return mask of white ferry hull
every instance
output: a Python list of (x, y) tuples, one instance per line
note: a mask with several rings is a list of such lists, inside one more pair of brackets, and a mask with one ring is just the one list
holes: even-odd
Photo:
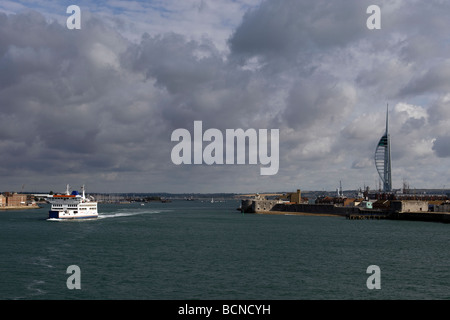
[(93, 219), (98, 218), (98, 214), (94, 213), (95, 214), (80, 214), (66, 213), (58, 211), (54, 211), (50, 210), (49, 213), (49, 219), (69, 220), (82, 219)]

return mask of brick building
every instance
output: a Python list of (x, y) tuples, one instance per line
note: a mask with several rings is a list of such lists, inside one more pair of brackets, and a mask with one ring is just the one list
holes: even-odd
[(22, 206), (26, 206), (27, 202), (27, 195), (8, 192), (6, 192), (0, 196), (1, 201), (2, 205), (0, 205), (1, 206), (5, 207)]
[(26, 195), (14, 193), (8, 197), (7, 198), (7, 205), (10, 206), (25, 206), (26, 204)]

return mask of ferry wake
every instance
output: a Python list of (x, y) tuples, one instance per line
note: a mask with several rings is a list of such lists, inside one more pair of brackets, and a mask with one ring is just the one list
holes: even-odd
[(51, 208), (49, 212), (49, 220), (62, 220), (85, 219), (94, 219), (98, 217), (97, 202), (93, 201), (85, 196), (85, 189), (83, 185), (82, 190), (82, 195), (79, 194), (78, 191), (69, 192), (69, 185), (67, 185), (66, 195), (47, 195), (47, 201), (51, 204)]

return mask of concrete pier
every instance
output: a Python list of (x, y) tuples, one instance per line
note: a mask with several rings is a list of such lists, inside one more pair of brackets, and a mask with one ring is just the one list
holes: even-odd
[(416, 221), (433, 222), (450, 223), (450, 213), (444, 212), (394, 212), (389, 215), (388, 219), (393, 220), (401, 220)]

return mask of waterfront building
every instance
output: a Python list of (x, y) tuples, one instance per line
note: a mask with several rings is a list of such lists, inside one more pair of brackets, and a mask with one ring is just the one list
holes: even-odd
[(377, 146), (374, 157), (375, 163), (376, 168), (381, 179), (383, 183), (383, 192), (388, 193), (392, 191), (391, 163), (391, 148), (389, 130), (389, 113), (387, 107), (386, 120), (386, 129), (385, 133), (381, 138)]
[(0, 207), (20, 207), (27, 206), (30, 202), (26, 194), (21, 194), (10, 192), (6, 192), (2, 194), (0, 194)]
[(9, 193), (6, 198), (7, 206), (10, 207), (15, 207), (24, 206), (26, 205), (27, 197), (25, 194)]
[(299, 189), (297, 189), (297, 192), (289, 194), (290, 202), (299, 204), (304, 202), (303, 201), (301, 195), (301, 190)]

